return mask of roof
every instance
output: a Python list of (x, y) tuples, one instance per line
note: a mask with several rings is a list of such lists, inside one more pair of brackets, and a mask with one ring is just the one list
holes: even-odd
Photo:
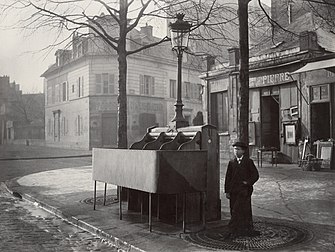
[(251, 48), (250, 53), (251, 56), (255, 56), (277, 52), (299, 48), (300, 44), (299, 35), (301, 32), (308, 31), (313, 31), (317, 34), (318, 40), (318, 45), (327, 51), (331, 52), (335, 52), (335, 35), (327, 31), (326, 27), (323, 27), (321, 24), (320, 18), (315, 16), (313, 13), (309, 12), (296, 19), (297, 20), (286, 27), (286, 31), (282, 31), (277, 33), (273, 35), (269, 35), (263, 42), (259, 47)]

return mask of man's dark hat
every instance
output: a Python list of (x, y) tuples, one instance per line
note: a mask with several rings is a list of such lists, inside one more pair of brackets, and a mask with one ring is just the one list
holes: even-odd
[(247, 144), (243, 142), (239, 141), (237, 141), (231, 146), (235, 147), (235, 146), (244, 148), (244, 149), (248, 148)]

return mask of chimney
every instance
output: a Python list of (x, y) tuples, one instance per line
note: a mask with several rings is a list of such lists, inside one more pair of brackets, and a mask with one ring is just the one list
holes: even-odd
[(239, 61), (240, 57), (239, 52), (239, 48), (235, 47), (231, 48), (228, 49), (229, 57), (229, 66), (235, 66), (239, 65)]
[(300, 51), (302, 51), (319, 50), (319, 46), (317, 42), (317, 36), (316, 32), (312, 31), (304, 31), (299, 34), (300, 46)]
[(141, 33), (145, 34), (147, 37), (152, 37), (153, 35), (153, 26), (146, 24), (146, 26), (142, 27), (141, 28)]

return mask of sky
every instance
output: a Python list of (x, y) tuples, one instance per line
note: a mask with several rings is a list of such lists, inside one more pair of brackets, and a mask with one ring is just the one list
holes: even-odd
[[(56, 62), (54, 54), (57, 48), (47, 49), (48, 45), (53, 44), (56, 35), (47, 30), (39, 31), (24, 31), (20, 29), (13, 29), (9, 27), (18, 19), (18, 13), (10, 13), (4, 18), (0, 19), (0, 69), (0, 76), (6, 75), (10, 77), (10, 81), (20, 85), (21, 90), (25, 93), (36, 93), (43, 92), (43, 79), (40, 75), (51, 65)], [(271, 0), (262, 0), (265, 4), (270, 5)], [(155, 33), (155, 24), (153, 28)]]

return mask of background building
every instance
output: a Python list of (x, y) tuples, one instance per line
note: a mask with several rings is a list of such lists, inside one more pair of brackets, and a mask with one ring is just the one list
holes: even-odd
[(2, 76), (0, 79), (0, 132), (1, 130), (0, 139), (0, 144), (11, 143), (22, 143), (26, 144), (27, 140), (32, 141), (36, 140), (39, 141), (44, 139), (44, 94), (21, 94), (20, 85), (10, 81), (9, 76)]
[[(92, 36), (84, 37), (73, 36), (72, 48), (68, 50), (57, 50), (56, 55), (56, 63), (41, 75), (46, 78), (44, 86), (46, 101), (45, 109), (46, 135), (46, 143), (50, 145), (88, 149), (95, 147), (116, 147), (117, 133), (117, 105), (118, 83), (118, 68), (117, 55), (101, 40)], [(177, 61), (170, 44), (165, 43), (132, 55), (128, 56), (127, 88), (128, 140), (129, 144), (142, 138), (148, 127), (155, 125), (166, 126), (174, 115), (174, 105), (176, 98)], [(184, 116), (191, 124), (198, 111), (202, 111), (202, 104), (201, 100), (202, 88), (199, 76), (200, 70), (198, 60), (190, 60), (188, 56), (184, 55), (183, 70), (183, 92)], [(152, 26), (146, 25), (139, 30), (133, 30), (129, 35), (128, 48), (134, 48), (159, 40), (152, 35)]]

